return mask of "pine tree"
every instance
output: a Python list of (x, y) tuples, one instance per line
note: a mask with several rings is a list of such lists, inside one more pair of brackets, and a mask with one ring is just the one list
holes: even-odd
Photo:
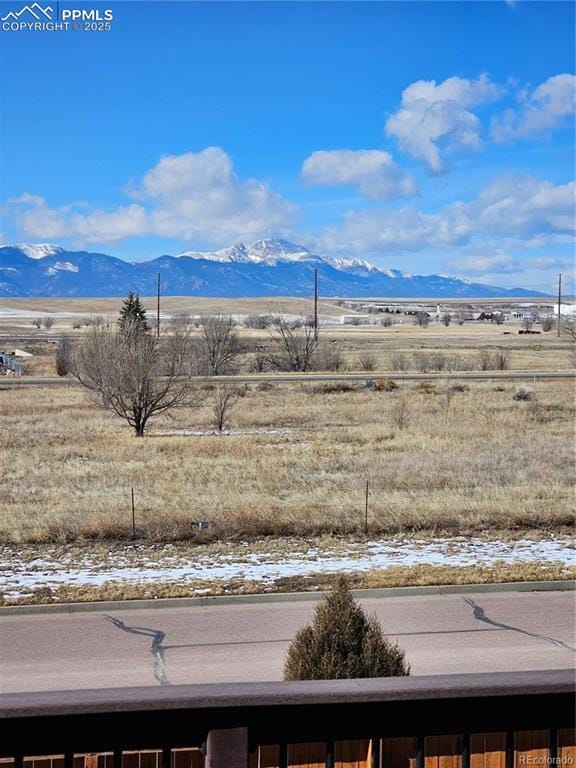
[(360, 605), (354, 600), (345, 578), (341, 577), (326, 598), (317, 606), (313, 622), (299, 631), (289, 649), (284, 668), (284, 680), (297, 680), (341, 679), (396, 676), (406, 676), (410, 674), (410, 668), (405, 659), (404, 651), (396, 644), (389, 641), (384, 637), (379, 623), (375, 616), (367, 617)]
[(118, 325), (122, 333), (128, 335), (144, 333), (148, 330), (148, 323), (146, 315), (146, 311), (142, 304), (138, 295), (130, 292), (125, 300), (124, 300), (119, 314)]

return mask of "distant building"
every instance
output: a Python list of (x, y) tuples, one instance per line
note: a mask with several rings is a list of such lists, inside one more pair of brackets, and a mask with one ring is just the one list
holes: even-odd
[(342, 315), (340, 318), (340, 323), (343, 325), (366, 325), (374, 323), (374, 317), (371, 315), (365, 315), (358, 314), (354, 315)]
[(14, 375), (18, 376), (22, 375), (22, 360), (33, 356), (32, 354), (18, 349), (14, 349), (9, 351), (0, 351), (0, 375)]

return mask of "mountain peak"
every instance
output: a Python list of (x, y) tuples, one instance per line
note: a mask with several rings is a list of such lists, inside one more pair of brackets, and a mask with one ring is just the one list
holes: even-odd
[(65, 252), (62, 247), (51, 244), (42, 244), (44, 243), (32, 244), (25, 243), (7, 246), (1, 246), (3, 247), (8, 247), (18, 249), (27, 257), (33, 259), (41, 259), (55, 254)]

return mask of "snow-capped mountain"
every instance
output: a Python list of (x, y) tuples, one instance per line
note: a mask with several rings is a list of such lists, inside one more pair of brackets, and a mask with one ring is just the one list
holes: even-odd
[(166, 255), (143, 262), (128, 262), (105, 254), (82, 251), (69, 251), (57, 245), (43, 244), (24, 244), (0, 247), (0, 297), (53, 296), (120, 296), (132, 291), (148, 296), (155, 293), (158, 272), (161, 276), (163, 295), (231, 296), (309, 296), (312, 290), (314, 269), (318, 270), (320, 294), (324, 296), (366, 296), (447, 298), (452, 297), (543, 296), (537, 292), (518, 288), (506, 289), (441, 275), (418, 276), (391, 269), (377, 267), (366, 261), (352, 257), (334, 257), (315, 253), (300, 245), (283, 240), (266, 239), (250, 244), (242, 243), (216, 251), (190, 251), (174, 256)]

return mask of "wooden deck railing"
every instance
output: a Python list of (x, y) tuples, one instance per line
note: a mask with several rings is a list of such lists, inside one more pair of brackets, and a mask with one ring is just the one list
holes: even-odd
[(574, 735), (574, 674), (569, 670), (558, 671), (292, 683), (184, 686), (0, 695), (0, 768), (109, 768), (531, 768), (576, 767), (576, 751)]

